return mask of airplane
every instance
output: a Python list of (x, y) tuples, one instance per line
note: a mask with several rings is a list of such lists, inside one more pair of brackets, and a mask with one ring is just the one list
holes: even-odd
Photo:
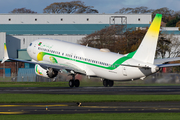
[(89, 77), (98, 77), (103, 79), (103, 85), (106, 87), (111, 87), (114, 85), (114, 81), (134, 80), (139, 79), (143, 79), (148, 76), (159, 71), (161, 67), (180, 66), (180, 64), (162, 64), (169, 61), (180, 60), (180, 58), (161, 59), (155, 60), (154, 59), (160, 28), (162, 15), (157, 13), (154, 19), (142, 41), (140, 45), (136, 51), (129, 53), (125, 55), (120, 54), (111, 52), (105, 49), (98, 49), (94, 48), (73, 43), (71, 43), (59, 40), (49, 39), (39, 39), (34, 41), (28, 46), (27, 51), (29, 55), (32, 59), (32, 61), (28, 61), (10, 58), (9, 59), (6, 43), (4, 43), (4, 56), (2, 62), (3, 64), (7, 60), (30, 63), (35, 65), (35, 72), (37, 75), (49, 78), (55, 78), (59, 71), (65, 70), (73, 77), (69, 81), (69, 87), (80, 87), (80, 81), (74, 77), (78, 74), (85, 75)]

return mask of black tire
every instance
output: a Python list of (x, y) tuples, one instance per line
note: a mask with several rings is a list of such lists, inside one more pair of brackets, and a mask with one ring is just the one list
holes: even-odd
[(75, 87), (79, 87), (80, 83), (80, 82), (77, 78), (75, 81)]
[(74, 87), (75, 84), (74, 80), (70, 79), (72, 80), (69, 80), (69, 87)]
[(108, 87), (109, 81), (109, 80), (104, 79), (103, 82), (104, 87)]
[(109, 81), (109, 87), (112, 87), (114, 85), (114, 81), (110, 80)]

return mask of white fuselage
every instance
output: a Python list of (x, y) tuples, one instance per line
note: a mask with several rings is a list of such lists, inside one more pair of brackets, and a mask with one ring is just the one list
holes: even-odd
[[(157, 67), (155, 65), (141, 62), (125, 56), (120, 54), (109, 52), (102, 52), (98, 49), (84, 46), (77, 44), (75, 44), (58, 40), (44, 39), (38, 39), (40, 40), (36, 40), (28, 47), (27, 51), (30, 57), (34, 60), (38, 61), (51, 62), (55, 64), (64, 64), (76, 66), (80, 69), (85, 71), (87, 76), (97, 76), (105, 79), (114, 80), (131, 80), (146, 77), (146, 76), (156, 72), (157, 71)], [(128, 66), (126, 65), (142, 66), (147, 66), (151, 68), (151, 69), (140, 68), (136, 67)]]

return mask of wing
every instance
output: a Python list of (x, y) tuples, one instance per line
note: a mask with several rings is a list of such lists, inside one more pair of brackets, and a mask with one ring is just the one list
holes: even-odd
[(69, 63), (65, 64), (54, 63), (39, 61), (41, 62), (33, 61), (28, 61), (17, 59), (9, 58), (6, 45), (4, 42), (4, 55), (3, 59), (1, 63), (3, 63), (7, 60), (15, 61), (20, 62), (28, 63), (33, 64), (37, 64), (51, 68), (58, 69), (56, 70), (64, 69), (70, 71), (72, 71), (76, 73), (82, 74), (86, 74), (86, 72), (75, 65)]

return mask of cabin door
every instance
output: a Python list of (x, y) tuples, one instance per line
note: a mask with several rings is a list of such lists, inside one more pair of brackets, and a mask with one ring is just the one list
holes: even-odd
[(124, 76), (127, 76), (126, 66), (125, 68), (124, 66), (122, 72)]

